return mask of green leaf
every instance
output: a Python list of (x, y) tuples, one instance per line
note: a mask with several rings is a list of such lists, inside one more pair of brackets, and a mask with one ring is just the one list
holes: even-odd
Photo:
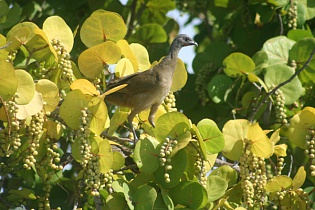
[[(9, 54), (9, 52), (5, 49), (7, 48), (2, 48), (4, 49), (0, 49), (0, 60), (6, 60)], [(6, 45), (6, 39), (1, 33), (0, 35), (0, 47), (2, 47)]]
[(135, 204), (135, 210), (143, 210), (152, 209), (155, 201), (157, 197), (157, 193), (155, 189), (151, 186), (147, 185), (145, 185), (135, 190), (133, 197), (133, 201)]
[(94, 137), (95, 139), (99, 138), (99, 150), (98, 154), (100, 158), (100, 172), (104, 174), (105, 174), (111, 169), (113, 162), (113, 154), (111, 145), (109, 144), (108, 140), (104, 139), (102, 139), (99, 137)]
[(230, 166), (224, 165), (218, 168), (213, 170), (210, 175), (211, 176), (218, 176), (222, 178), (228, 182), (228, 186), (230, 187), (237, 183), (238, 178), (238, 174), (237, 174), (236, 170), (232, 169)]
[(299, 112), (291, 118), (289, 127), (286, 135), (291, 142), (297, 146), (303, 149), (305, 149), (305, 139), (308, 134), (309, 136), (309, 129), (313, 127), (315, 127), (315, 108), (311, 107), (306, 107), (301, 111)]
[(256, 52), (253, 56), (252, 58), (255, 64), (255, 68), (253, 72), (255, 75), (259, 75), (263, 70), (264, 69), (268, 67), (268, 57), (267, 53), (263, 50), (259, 50), (261, 51)]
[(127, 117), (129, 114), (129, 112), (124, 111), (117, 109), (112, 117), (110, 121), (110, 125), (108, 130), (108, 134), (111, 135), (113, 135), (117, 128), (121, 125), (126, 121), (127, 121)]
[[(6, 29), (11, 27), (16, 24), (20, 22), (18, 21), (21, 21), (21, 17), (22, 9), (16, 2), (14, 4), (10, 4), (10, 9), (9, 9), (7, 14), (6, 15), (7, 18), (5, 22), (0, 25), (2, 26), (0, 26), (2, 29)], [(0, 5), (1, 11), (3, 8), (1, 6), (3, 5)]]
[(242, 53), (233, 53), (224, 59), (223, 64), (225, 66), (224, 71), (229, 77), (238, 77), (246, 73), (252, 72), (255, 68), (255, 64), (251, 58), (246, 55)]
[(44, 102), (44, 106), (45, 112), (51, 112), (55, 110), (55, 109), (58, 105), (60, 99), (59, 94), (59, 90), (55, 83), (54, 83), (49, 80), (45, 79), (42, 79), (38, 81), (35, 86), (36, 91), (40, 93), (42, 96)]
[(293, 40), (297, 42), (307, 37), (310, 38), (314, 38), (313, 34), (310, 31), (301, 29), (294, 29), (289, 31), (287, 37), (288, 35), (288, 38)]
[[(304, 38), (296, 43), (292, 48), (290, 51), (290, 61), (294, 60), (297, 65), (297, 69), (301, 69), (304, 64), (306, 63), (315, 47), (315, 38)], [(315, 58), (314, 55), (310, 62), (303, 71), (299, 74), (299, 78), (303, 84), (304, 83), (311, 82), (315, 80)]]
[(112, 194), (108, 195), (107, 199), (106, 197), (106, 202), (105, 209), (112, 210), (123, 210), (128, 208), (127, 203), (125, 199), (121, 194), (122, 193), (113, 192)]
[(175, 139), (181, 134), (185, 132), (190, 130), (190, 123), (187, 117), (183, 114), (179, 112), (170, 112), (165, 114), (158, 118), (156, 122), (156, 126), (154, 130), (155, 136), (158, 141), (161, 142), (165, 141), (165, 138), (169, 137), (171, 139)]
[(266, 183), (265, 187), (264, 187), (267, 192), (279, 192), (283, 190), (286, 190), (292, 187), (292, 179), (290, 177), (282, 175), (278, 176), (276, 176), (271, 179)]
[(152, 23), (150, 24), (145, 24), (139, 27), (136, 31), (130, 38), (130, 42), (138, 42), (145, 45), (151, 43), (163, 43), (167, 41), (167, 35), (165, 31), (161, 25)]
[(178, 143), (174, 146), (172, 151), (169, 157), (171, 158), (172, 157), (180, 150), (184, 148), (188, 145), (192, 138), (190, 131), (186, 131), (186, 132), (179, 135), (177, 139), (176, 139)]
[[(279, 65), (274, 65), (267, 68), (266, 69), (266, 73), (264, 77), (265, 82), (266, 84), (269, 88), (272, 86), (276, 86), (283, 82), (288, 80), (295, 72), (291, 67), (281, 64), (277, 64)], [(285, 104), (288, 105), (293, 103), (304, 93), (301, 82), (300, 81), (296, 76), (294, 79), (285, 85), (280, 88), (280, 89), (283, 93), (285, 98)]]
[(27, 72), (24, 70), (16, 70), (15, 72), (17, 80), (18, 80), (18, 86), (16, 94), (16, 99), (15, 99), (17, 104), (22, 105), (28, 104), (32, 99), (34, 97), (35, 91), (35, 86), (33, 81), (33, 77)]
[(90, 17), (87, 18), (83, 24), (80, 32), (80, 36), (83, 43), (88, 47), (94, 46), (99, 44), (108, 40), (117, 41), (124, 38), (127, 31), (127, 28), (122, 17), (118, 13), (102, 10), (100, 9), (93, 12)]
[(81, 53), (78, 59), (78, 65), (80, 70), (82, 74), (92, 79), (93, 79), (99, 76), (104, 69), (104, 65), (109, 64), (114, 64), (120, 59), (122, 54), (121, 50), (114, 42), (108, 41), (103, 43), (102, 43), (89, 48)]
[(229, 92), (229, 88), (230, 90), (233, 83), (233, 82), (231, 78), (225, 75), (221, 75), (215, 75), (208, 84), (207, 89), (208, 93), (210, 97), (213, 101), (214, 103), (218, 103), (226, 101), (227, 95)]
[(214, 121), (213, 121), (209, 119), (202, 119), (197, 125), (197, 127), (202, 137), (202, 139), (206, 148), (207, 154), (215, 154), (220, 152), (224, 147), (224, 140), (223, 136), (221, 132), (218, 128)]
[(69, 127), (76, 130), (80, 128), (81, 123), (80, 118), (81, 120), (81, 110), (83, 110), (88, 104), (91, 98), (92, 97), (88, 95), (84, 95), (80, 90), (75, 90), (70, 92), (69, 92), (60, 107), (59, 111), (60, 115)]
[(289, 55), (289, 51), (295, 43), (295, 42), (291, 40), (284, 36), (280, 36), (269, 39), (265, 42), (263, 46), (263, 50), (267, 53), (269, 62), (269, 66), (277, 64), (287, 64), (288, 62)]
[(92, 117), (90, 125), (90, 129), (94, 134), (99, 135), (102, 133), (105, 128), (107, 117), (108, 113), (106, 105), (103, 99), (99, 97), (92, 97), (88, 103), (88, 108), (91, 112)]
[(171, 159), (172, 170), (168, 170), (169, 178), (170, 178), (170, 182), (168, 183), (165, 182), (164, 173), (165, 175), (165, 166), (161, 166), (154, 172), (154, 176), (157, 182), (163, 187), (167, 189), (173, 188), (174, 187), (179, 183), (187, 164), (187, 155), (185, 151), (186, 150), (179, 150)]
[(36, 198), (36, 196), (34, 192), (32, 192), (34, 191), (29, 189), (23, 188), (20, 190), (10, 190), (9, 192), (11, 195), (15, 195), (21, 198), (35, 200)]
[(74, 40), (74, 38), (72, 32), (70, 28), (62, 18), (58, 16), (50, 16), (44, 21), (43, 26), (43, 30), (51, 42), (54, 39), (59, 40), (64, 46), (65, 50), (69, 53), (71, 52), (73, 46)]
[(16, 76), (14, 67), (9, 63), (4, 60), (0, 60), (0, 97), (5, 101), (6, 101), (12, 98), (12, 96), (16, 93), (18, 85), (18, 81)]
[(226, 190), (227, 190), (228, 186), (228, 182), (224, 179), (218, 176), (214, 175), (210, 176), (209, 176), (207, 181), (207, 185), (208, 201), (212, 202), (219, 199), (220, 198), (224, 195)]
[(207, 193), (204, 187), (199, 184), (198, 182), (188, 181), (181, 181), (177, 186), (170, 190), (170, 195), (175, 205), (178, 204), (188, 207), (191, 209), (201, 209), (206, 205), (207, 201)]
[(141, 23), (156, 23), (162, 25), (164, 25), (166, 21), (168, 18), (166, 15), (168, 11), (175, 9), (175, 2), (171, 0), (151, 0), (146, 4), (146, 8), (143, 12), (141, 16)]
[(125, 161), (124, 157), (120, 152), (114, 151), (113, 154), (113, 160), (112, 169), (114, 170), (118, 170), (122, 168), (125, 164)]
[(154, 142), (157, 141), (151, 138), (146, 138), (142, 140), (137, 142), (135, 149), (133, 158), (134, 160), (141, 172), (150, 173), (152, 173), (157, 170), (160, 164), (159, 157), (159, 152), (156, 148), (158, 142)]

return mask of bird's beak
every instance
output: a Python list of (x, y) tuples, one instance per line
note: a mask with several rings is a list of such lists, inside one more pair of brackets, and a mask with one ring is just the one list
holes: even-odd
[(193, 45), (198, 46), (197, 42), (194, 41), (190, 41), (188, 45)]

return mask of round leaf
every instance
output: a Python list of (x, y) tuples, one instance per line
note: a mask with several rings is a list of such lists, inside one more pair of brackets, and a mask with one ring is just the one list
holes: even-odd
[(212, 202), (220, 198), (224, 195), (226, 190), (228, 187), (228, 182), (224, 179), (218, 176), (214, 175), (213, 176), (209, 176), (207, 182), (207, 183), (208, 201)]
[(306, 107), (291, 118), (290, 123), (290, 125), (288, 129), (287, 136), (292, 143), (303, 149), (305, 149), (305, 139), (306, 135), (309, 135), (309, 128), (314, 127), (315, 127), (315, 108), (311, 107)]
[(100, 158), (100, 172), (104, 174), (105, 174), (111, 169), (113, 162), (113, 155), (112, 148), (107, 139), (102, 139), (99, 137), (95, 137), (93, 138), (98, 138), (100, 139), (99, 148), (99, 152), (98, 154)]
[(167, 35), (164, 29), (161, 25), (153, 23), (149, 23), (151, 24), (145, 24), (136, 29), (135, 35), (134, 33), (131, 38), (131, 42), (139, 42), (144, 44), (153, 43), (163, 43), (167, 41)]
[(162, 142), (168, 137), (171, 139), (175, 139), (181, 134), (185, 132), (190, 130), (190, 123), (187, 117), (183, 114), (179, 112), (170, 112), (165, 114), (158, 118), (156, 122), (156, 126), (154, 130), (155, 136), (158, 141)]
[(40, 112), (43, 108), (43, 102), (41, 94), (35, 91), (34, 97), (32, 99), (28, 104), (24, 105), (17, 105), (18, 109), (17, 116), (16, 114), (17, 119), (23, 120)]
[(113, 154), (113, 161), (112, 168), (113, 170), (117, 170), (121, 169), (124, 165), (125, 164), (125, 160), (123, 156), (120, 152), (114, 151)]
[(231, 120), (226, 123), (223, 128), (222, 131), (224, 137), (225, 143), (223, 150), (223, 155), (232, 160), (239, 160), (239, 159), (243, 152), (243, 140), (248, 137), (247, 136), (248, 130), (250, 126), (250, 122), (246, 120), (242, 119), (237, 119), (239, 120)]
[[(6, 60), (8, 56), (9, 52), (5, 49), (7, 48), (2, 48), (4, 49), (0, 49), (0, 60)], [(0, 35), (0, 47), (5, 46), (6, 44), (6, 39), (1, 33)]]
[(121, 54), (121, 50), (114, 42), (108, 41), (103, 43), (102, 43), (92, 47), (86, 50), (81, 53), (78, 59), (78, 64), (79, 68), (83, 75), (93, 79), (98, 76), (100, 75), (104, 68), (104, 65), (109, 64), (113, 64), (117, 62), (121, 57), (122, 53)]
[[(273, 65), (267, 68), (266, 69), (266, 73), (264, 77), (265, 82), (268, 87), (271, 87), (272, 85), (276, 86), (281, 83), (289, 79), (295, 72), (293, 69), (288, 66), (280, 64), (278, 65)], [(304, 92), (300, 81), (296, 76), (292, 81), (285, 85), (280, 88), (282, 91), (284, 95), (285, 99), (285, 104), (291, 104), (295, 102), (303, 93)]]
[[(302, 67), (309, 58), (310, 54), (311, 54), (315, 47), (315, 38), (304, 38), (296, 43), (292, 48), (290, 51), (290, 60), (294, 60), (295, 61), (297, 65), (297, 69), (301, 69)], [(302, 83), (306, 83), (310, 81), (313, 82), (315, 79), (315, 57), (313, 57), (310, 62), (306, 67), (299, 75), (299, 77)]]
[(69, 127), (73, 129), (79, 129), (79, 128), (81, 124), (80, 120), (81, 118), (81, 110), (88, 106), (87, 105), (91, 97), (92, 96), (85, 95), (79, 90), (75, 90), (70, 92), (69, 92), (60, 107), (59, 111), (60, 115)]
[(188, 207), (191, 209), (202, 209), (205, 205), (207, 202), (207, 193), (204, 187), (199, 184), (198, 182), (188, 181), (181, 181), (177, 186), (170, 190), (170, 195), (173, 200), (174, 204), (180, 204), (184, 206)]
[(237, 183), (238, 175), (236, 171), (237, 170), (232, 169), (231, 167), (227, 165), (223, 165), (218, 168), (213, 170), (210, 175), (211, 176), (218, 176), (222, 178), (228, 182), (228, 185), (229, 187)]
[(141, 172), (150, 173), (152, 173), (157, 170), (160, 164), (159, 157), (159, 152), (156, 148), (155, 142), (151, 142), (154, 141), (147, 138), (146, 138), (142, 140), (137, 142), (134, 153), (134, 157), (133, 158), (139, 168)]
[(269, 158), (273, 153), (273, 145), (265, 133), (259, 125), (260, 124), (256, 123), (252, 125), (251, 124), (248, 130), (247, 139), (251, 140), (252, 142), (251, 150), (253, 154), (254, 154), (259, 157), (265, 158)]
[(140, 188), (135, 190), (133, 197), (133, 201), (135, 204), (135, 209), (138, 210), (153, 209), (154, 204), (157, 197), (157, 193), (155, 189), (152, 186), (146, 185), (142, 186)]
[(126, 40), (120, 40), (116, 43), (118, 47), (119, 46), (122, 51), (123, 56), (128, 59), (131, 63), (133, 68), (130, 71), (133, 73), (138, 71), (138, 62), (136, 57), (130, 46)]
[(209, 95), (215, 104), (216, 103), (224, 102), (227, 96), (228, 92), (228, 91), (231, 87), (233, 82), (230, 78), (225, 75), (215, 75), (208, 84), (207, 89)]
[(101, 134), (105, 127), (108, 113), (106, 105), (102, 98), (98, 97), (93, 97), (88, 103), (88, 107), (91, 112), (92, 117), (90, 125), (90, 129), (94, 134), (99, 135)]
[(184, 87), (187, 81), (188, 76), (184, 63), (179, 59), (177, 59), (177, 62), (176, 67), (174, 72), (173, 77), (172, 85), (170, 91), (175, 92), (179, 90)]
[(207, 154), (215, 154), (219, 152), (223, 149), (224, 145), (224, 140), (223, 136), (221, 132), (218, 128), (216, 124), (212, 120), (208, 119), (202, 119), (197, 125), (197, 127), (202, 137), (202, 139), (206, 148)]
[(99, 44), (108, 40), (117, 41), (123, 38), (127, 32), (127, 28), (121, 16), (117, 13), (103, 10), (97, 10), (92, 13), (90, 17), (87, 18), (83, 24), (80, 32), (80, 36), (83, 43), (88, 47), (94, 46)]
[(131, 45), (130, 43), (130, 47), (134, 54), (137, 60), (138, 66), (138, 71), (143, 71), (149, 69), (151, 65), (150, 63), (149, 56), (148, 52), (146, 48), (140, 44), (136, 43), (132, 43)]
[(119, 60), (115, 68), (115, 73), (117, 77), (120, 77), (127, 76), (127, 75), (135, 73), (132, 64), (128, 58), (123, 58)]
[(291, 49), (295, 42), (291, 40), (284, 36), (280, 36), (269, 39), (265, 42), (263, 46), (263, 50), (267, 53), (269, 62), (269, 66), (277, 64), (287, 64), (288, 62), (289, 54), (289, 50)]
[(289, 189), (292, 185), (292, 179), (290, 177), (282, 175), (278, 176), (276, 176), (269, 180), (265, 186), (266, 187), (264, 187), (267, 192), (279, 192), (283, 190)]
[(51, 112), (55, 110), (55, 109), (58, 105), (60, 99), (59, 96), (59, 90), (55, 83), (54, 83), (49, 80), (45, 79), (41, 79), (36, 83), (35, 88), (37, 92), (41, 93), (44, 102), (44, 108), (46, 112)]
[(71, 89), (74, 90), (78, 89), (82, 91), (82, 93), (90, 95), (99, 95), (99, 93), (96, 88), (92, 83), (85, 79), (78, 79), (74, 81), (70, 86)]
[(35, 87), (32, 76), (27, 72), (24, 70), (16, 70), (15, 72), (18, 82), (18, 86), (16, 94), (16, 99), (15, 99), (17, 104), (22, 105), (28, 104), (32, 99), (34, 97), (35, 91)]
[(0, 60), (0, 97), (5, 101), (6, 101), (12, 98), (12, 96), (16, 93), (18, 85), (18, 81), (16, 76), (14, 67), (9, 63), (4, 60)]
[(62, 18), (58, 16), (51, 16), (46, 19), (43, 24), (43, 30), (46, 34), (48, 38), (50, 41), (54, 39), (60, 40), (60, 41), (64, 46), (68, 53), (72, 50), (74, 39), (72, 32), (70, 28)]
[(304, 166), (301, 166), (295, 176), (292, 181), (293, 188), (291, 189), (296, 190), (302, 187), (303, 183), (305, 182), (306, 176), (306, 172), (304, 168)]
[(224, 71), (229, 77), (238, 77), (246, 73), (252, 72), (254, 70), (255, 66), (255, 64), (251, 58), (246, 55), (242, 53), (233, 53), (224, 59), (223, 64), (225, 66)]

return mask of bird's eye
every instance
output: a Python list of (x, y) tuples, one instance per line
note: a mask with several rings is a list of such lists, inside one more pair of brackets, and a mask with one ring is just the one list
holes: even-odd
[(185, 41), (187, 42), (191, 40), (190, 39), (189, 37), (185, 37)]

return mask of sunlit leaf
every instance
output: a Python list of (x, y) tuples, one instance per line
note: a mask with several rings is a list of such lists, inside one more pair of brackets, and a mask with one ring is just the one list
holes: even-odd
[(175, 70), (173, 76), (173, 80), (172, 85), (170, 91), (175, 92), (183, 88), (187, 81), (188, 76), (187, 71), (185, 67), (185, 64), (179, 59), (178, 58)]
[(9, 44), (7, 48), (6, 49), (10, 51), (11, 50), (15, 50), (19, 49), (22, 44), (24, 45), (25, 44), (32, 39), (35, 35), (33, 31), (34, 28), (36, 28), (38, 27), (34, 24), (27, 24), (27, 22), (25, 27), (25, 22), (22, 26), (22, 23), (15, 26), (8, 32), (7, 37), (7, 43)]
[(35, 88), (37, 92), (41, 93), (44, 102), (44, 108), (46, 112), (51, 112), (55, 110), (55, 109), (58, 105), (60, 99), (59, 94), (59, 90), (55, 83), (54, 83), (49, 80), (45, 79), (41, 79), (36, 83)]
[(98, 76), (100, 75), (100, 74), (104, 69), (104, 65), (109, 64), (113, 64), (117, 62), (120, 58), (121, 56), (121, 50), (114, 42), (108, 41), (103, 43), (102, 43), (92, 47), (86, 50), (81, 53), (78, 59), (78, 65), (80, 70), (82, 74), (88, 77), (93, 79)]
[(120, 77), (127, 76), (127, 75), (135, 73), (132, 64), (128, 58), (123, 58), (119, 60), (115, 68), (115, 73), (117, 77)]
[(70, 28), (62, 18), (58, 16), (50, 16), (44, 21), (43, 26), (43, 30), (46, 34), (48, 38), (50, 41), (54, 39), (59, 40), (64, 46), (68, 53), (72, 50), (74, 39), (72, 32)]
[(266, 187), (264, 187), (267, 192), (277, 192), (288, 189), (292, 187), (292, 179), (290, 177), (282, 175), (278, 176), (276, 176), (269, 180), (265, 186)]
[[(111, 146), (108, 141), (109, 140), (103, 139), (102, 139), (99, 144), (99, 153), (98, 153), (100, 160), (100, 172), (104, 174), (105, 174), (111, 169), (113, 162), (113, 154)], [(97, 138), (101, 138), (99, 137), (94, 137)]]
[(46, 130), (46, 134), (48, 135), (50, 139), (58, 140), (63, 134), (64, 131), (62, 125), (60, 123), (56, 123), (55, 121), (48, 120), (44, 122), (44, 126), (43, 126)]
[(260, 124), (256, 123), (252, 125), (251, 124), (248, 130), (247, 138), (252, 141), (252, 144), (251, 149), (252, 153), (259, 157), (265, 158), (269, 158), (273, 153), (273, 145), (265, 133), (259, 125)]
[(218, 199), (224, 195), (226, 190), (228, 187), (228, 182), (224, 179), (216, 175), (212, 175), (214, 176), (209, 176), (207, 182), (207, 189), (206, 187), (208, 194), (208, 200), (210, 201), (214, 201)]
[(247, 139), (248, 130), (250, 126), (250, 122), (246, 120), (242, 119), (237, 119), (239, 120), (231, 120), (226, 123), (223, 128), (222, 131), (224, 137), (225, 143), (225, 145), (223, 149), (223, 155), (232, 160), (238, 160), (242, 154), (243, 152), (243, 139), (244, 141), (246, 137)]
[(106, 104), (105, 103), (101, 98), (97, 97), (92, 97), (88, 103), (88, 107), (91, 112), (92, 117), (90, 125), (90, 129), (94, 134), (99, 135), (100, 135), (105, 128), (105, 126), (107, 118), (108, 113)]
[(18, 80), (18, 86), (16, 94), (16, 99), (14, 100), (18, 103), (16, 104), (23, 105), (27, 104), (33, 99), (35, 92), (35, 85), (32, 77), (29, 73), (24, 70), (16, 70), (15, 72), (17, 80)]
[(278, 129), (272, 133), (271, 138), (270, 136), (270, 141), (274, 143), (275, 145), (280, 139), (280, 128)]
[(119, 152), (114, 151), (113, 154), (113, 160), (112, 169), (114, 170), (118, 170), (124, 166), (125, 162), (125, 160), (122, 154)]
[(18, 111), (16, 117), (21, 120), (23, 120), (40, 112), (43, 108), (43, 102), (41, 94), (35, 91), (34, 97), (32, 99), (28, 104), (24, 105), (17, 105), (18, 109)]
[(113, 135), (117, 128), (121, 125), (127, 120), (127, 116), (129, 115), (129, 112), (118, 110), (116, 110), (110, 121), (110, 125), (108, 131), (107, 131), (109, 135)]
[(223, 64), (225, 66), (224, 71), (229, 77), (238, 77), (246, 73), (252, 72), (254, 70), (255, 66), (255, 64), (251, 58), (246, 55), (242, 53), (233, 53), (224, 59)]
[(180, 134), (176, 140), (177, 140), (177, 144), (174, 146), (172, 151), (169, 157), (171, 158), (172, 157), (180, 150), (184, 148), (188, 145), (191, 140), (192, 139), (191, 134), (189, 131), (185, 131), (187, 132)]
[(134, 53), (131, 48), (131, 47), (126, 40), (120, 40), (116, 43), (120, 48), (125, 59), (126, 57), (131, 63), (133, 67), (132, 70), (133, 70), (132, 73), (137, 72), (138, 70), (138, 62), (136, 57)]
[(130, 48), (133, 52), (137, 60), (138, 66), (138, 71), (143, 71), (149, 69), (151, 65), (150, 63), (149, 56), (148, 52), (146, 48), (140, 44), (136, 43), (132, 43), (131, 45), (130, 43)]
[(228, 182), (228, 185), (229, 187), (232, 186), (237, 183), (238, 175), (236, 171), (237, 170), (232, 169), (231, 167), (227, 165), (225, 165), (218, 167), (219, 168), (213, 170), (210, 175), (211, 176), (218, 176), (222, 178)]
[(9, 100), (15, 94), (17, 90), (18, 85), (18, 81), (16, 76), (14, 67), (9, 63), (4, 60), (0, 60), (0, 97), (5, 101)]
[(301, 166), (297, 172), (295, 176), (292, 181), (292, 190), (296, 190), (300, 188), (304, 184), (306, 177), (306, 172), (304, 168), (304, 166)]
[[(9, 54), (9, 52), (5, 49), (7, 48), (2, 48), (4, 49), (0, 49), (0, 60), (6, 60)], [(0, 35), (0, 47), (2, 47), (6, 46), (6, 39), (1, 33)]]
[(274, 148), (274, 154), (279, 157), (283, 157), (287, 156), (287, 153), (286, 153), (288, 145), (286, 144), (278, 144), (280, 145), (275, 145)]
[(122, 17), (118, 14), (114, 12), (107, 11), (99, 9), (93, 12), (90, 17), (85, 20), (80, 31), (80, 36), (83, 43), (88, 47), (94, 46), (99, 44), (108, 40), (117, 41), (124, 38), (127, 31), (127, 28)]
[(99, 93), (96, 88), (92, 83), (85, 79), (79, 79), (75, 80), (72, 84), (71, 82), (70, 88), (73, 90), (74, 90), (78, 89), (82, 91), (82, 93), (94, 96), (97, 95), (99, 95)]

